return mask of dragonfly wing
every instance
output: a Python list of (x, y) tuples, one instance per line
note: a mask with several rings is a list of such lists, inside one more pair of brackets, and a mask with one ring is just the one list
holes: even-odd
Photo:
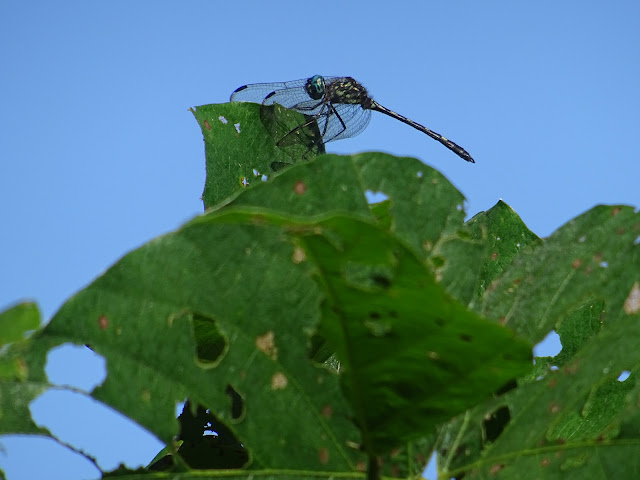
[(302, 92), (307, 100), (309, 98), (304, 89), (308, 79), (302, 79), (286, 82), (261, 83), (245, 85), (235, 90), (231, 96), (230, 101), (235, 102), (249, 102), (262, 104), (266, 97), (275, 92), (280, 93), (289, 90), (293, 90), (294, 96), (300, 96)]
[(319, 121), (320, 132), (324, 132), (323, 137), (325, 143), (332, 141), (353, 137), (361, 133), (366, 127), (370, 120), (371, 114), (370, 110), (363, 109), (360, 105), (354, 104), (334, 104), (330, 109), (330, 113), (326, 118), (327, 126), (321, 125)]

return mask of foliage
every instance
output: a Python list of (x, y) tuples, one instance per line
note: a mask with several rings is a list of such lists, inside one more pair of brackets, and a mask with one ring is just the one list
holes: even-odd
[[(277, 148), (273, 134), (301, 121), (291, 112), (269, 112), (268, 123), (258, 104), (229, 104), (198, 107), (192, 111), (204, 134), (207, 165), (204, 215), (126, 255), (85, 289), (70, 299), (47, 325), (26, 336), (41, 323), (36, 306), (22, 303), (0, 314), (0, 433), (51, 434), (31, 421), (28, 404), (50, 386), (44, 370), (48, 350), (63, 343), (85, 344), (107, 359), (108, 378), (89, 395), (126, 414), (168, 445), (146, 470), (104, 473), (121, 478), (339, 478), (418, 477), (434, 449), (438, 450), (440, 478), (631, 478), (638, 469), (640, 387), (636, 383), (636, 367), (640, 362), (639, 216), (629, 207), (599, 206), (575, 219), (543, 241), (530, 232), (511, 208), (502, 202), (464, 223), (463, 196), (439, 173), (416, 160), (372, 152), (350, 156), (322, 155), (302, 138), (300, 144)], [(531, 359), (531, 346), (556, 329), (564, 347), (558, 357)], [(378, 204), (368, 204), (367, 192), (382, 192), (388, 199)], [(183, 413), (175, 420), (175, 404), (187, 400)], [(631, 373), (625, 381), (617, 380), (623, 370)]]

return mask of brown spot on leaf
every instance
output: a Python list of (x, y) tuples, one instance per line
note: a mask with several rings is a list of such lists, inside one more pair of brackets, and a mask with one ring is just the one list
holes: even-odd
[(554, 389), (557, 384), (557, 380), (555, 377), (548, 382), (548, 387), (552, 389), (553, 387)]
[(18, 358), (15, 362), (16, 371), (16, 375), (20, 381), (26, 381), (28, 377), (29, 373), (29, 367), (26, 361), (22, 358)]
[(366, 470), (366, 465), (364, 461), (359, 461), (356, 465), (356, 469), (361, 472), (365, 472)]
[(494, 464), (490, 469), (490, 474), (494, 475), (501, 471), (506, 466), (503, 464)]
[(295, 264), (298, 264), (306, 260), (306, 253), (303, 249), (298, 246), (296, 246), (293, 252), (292, 259)]
[(498, 258), (498, 254), (499, 253), (495, 252), (491, 254), (490, 257), (491, 260), (496, 260)]
[(276, 360), (278, 355), (278, 350), (275, 344), (273, 331), (269, 331), (262, 335), (256, 338), (256, 347), (266, 355), (273, 360)]
[(274, 390), (278, 390), (286, 388), (288, 381), (287, 377), (281, 372), (276, 372), (273, 376), (271, 380), (271, 388)]
[(210, 131), (211, 127), (208, 121), (206, 119), (204, 122), (204, 126), (208, 131), (209, 129)]
[(622, 208), (618, 206), (617, 206), (613, 208), (611, 212), (611, 217), (616, 216), (621, 212)]
[(579, 361), (574, 361), (574, 362), (566, 366), (564, 369), (565, 374), (570, 375), (575, 375), (577, 372), (579, 368)]
[(571, 263), (572, 268), (577, 269), (582, 265), (582, 259), (576, 259)]
[(637, 280), (633, 285), (629, 294), (624, 303), (623, 308), (626, 314), (637, 314), (640, 310), (640, 284)]
[(319, 450), (318, 455), (320, 463), (325, 464), (327, 464), (329, 460), (329, 451), (325, 448), (324, 447)]
[(103, 330), (103, 331), (107, 329), (109, 325), (109, 321), (106, 315), (101, 315), (98, 319), (98, 325), (101, 330)]
[(301, 195), (305, 193), (307, 189), (307, 188), (306, 184), (302, 181), (297, 181), (294, 185), (293, 189), (296, 194)]
[(331, 406), (330, 405), (326, 405), (322, 408), (322, 412), (321, 410), (323, 417), (324, 417), (328, 419), (332, 416), (333, 412), (333, 410)]
[(550, 461), (548, 458), (544, 458), (540, 463), (542, 467), (547, 467), (549, 465)]
[(557, 414), (561, 409), (560, 405), (554, 402), (549, 405), (549, 412), (553, 414)]

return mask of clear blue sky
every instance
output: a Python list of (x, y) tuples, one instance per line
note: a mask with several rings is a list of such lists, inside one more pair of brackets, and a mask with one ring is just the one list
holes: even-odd
[[(515, 209), (534, 232), (545, 237), (573, 217), (601, 202), (639, 205), (640, 155), (637, 143), (640, 130), (640, 5), (637, 1), (491, 2), (450, 1), (266, 2), (163, 1), (57, 2), (4, 0), (0, 10), (0, 309), (24, 298), (37, 300), (47, 321), (63, 302), (130, 250), (177, 227), (203, 210), (199, 199), (204, 183), (204, 153), (199, 127), (187, 109), (195, 105), (225, 102), (235, 88), (246, 83), (293, 80), (317, 74), (353, 76), (366, 86), (376, 101), (449, 137), (469, 151), (478, 163), (469, 165), (431, 139), (405, 125), (375, 113), (367, 130), (356, 138), (328, 144), (328, 152), (346, 153), (375, 150), (416, 157), (442, 171), (466, 196), (469, 216), (489, 208), (501, 198)], [(86, 399), (72, 399), (56, 393), (36, 402), (34, 416), (68, 441), (89, 450), (107, 470), (126, 460), (132, 466), (150, 461), (160, 444), (142, 431), (137, 438), (113, 413), (100, 413), (97, 424)], [(98, 473), (90, 464), (49, 441), (1, 437), (0, 464), (10, 479), (45, 478), (95, 478)], [(75, 381), (58, 375), (76, 373), (95, 385), (104, 373), (78, 352), (66, 350), (53, 356), (50, 373), (58, 381)]]

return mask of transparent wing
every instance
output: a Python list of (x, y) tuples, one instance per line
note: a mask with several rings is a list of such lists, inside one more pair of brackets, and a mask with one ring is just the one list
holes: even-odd
[(353, 137), (361, 133), (369, 123), (372, 111), (363, 109), (360, 105), (354, 104), (334, 104), (327, 110), (327, 114), (318, 118), (318, 126), (323, 139), (324, 143), (337, 140)]
[[(318, 115), (322, 109), (322, 101), (312, 99), (307, 93), (305, 87), (309, 79), (303, 79), (285, 82), (264, 83), (244, 85), (233, 92), (230, 100), (240, 102), (252, 102), (267, 105), (271, 105), (277, 103), (283, 106), (307, 115)], [(331, 83), (341, 77), (324, 77), (326, 83)]]
[[(262, 104), (266, 96), (273, 92), (291, 89), (295, 90), (300, 88), (304, 93), (304, 87), (308, 79), (302, 79), (286, 82), (260, 83), (245, 85), (240, 87), (233, 92), (229, 101), (236, 102), (249, 102)], [(307, 99), (309, 98), (307, 94)]]

